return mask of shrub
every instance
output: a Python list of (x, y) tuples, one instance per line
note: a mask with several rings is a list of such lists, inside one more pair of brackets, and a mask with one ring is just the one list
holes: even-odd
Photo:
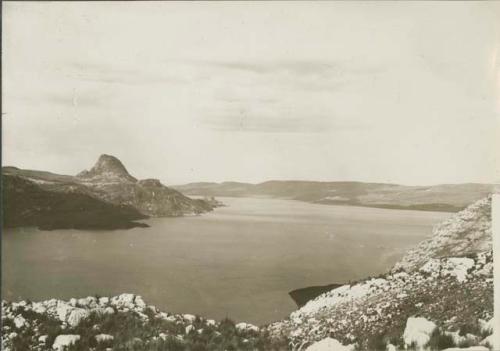
[(444, 350), (442, 349), (450, 348), (456, 346), (454, 340), (452, 336), (444, 333), (438, 328), (436, 328), (431, 335), (430, 339), (426, 346), (431, 350)]
[(387, 345), (383, 334), (378, 334), (372, 336), (368, 338), (367, 343), (367, 349), (371, 351), (382, 351), (386, 350)]
[(481, 328), (478, 323), (466, 323), (468, 324), (464, 324), (460, 325), (459, 330), (459, 335), (462, 336), (466, 336), (467, 334), (480, 335), (481, 335)]

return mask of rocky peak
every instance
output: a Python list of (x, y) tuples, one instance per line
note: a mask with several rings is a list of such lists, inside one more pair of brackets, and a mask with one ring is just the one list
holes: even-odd
[(138, 180), (130, 175), (125, 167), (119, 159), (113, 156), (104, 154), (99, 157), (99, 158), (95, 165), (89, 170), (85, 170), (79, 173), (76, 177), (87, 179), (100, 179), (115, 180), (117, 179), (135, 182)]

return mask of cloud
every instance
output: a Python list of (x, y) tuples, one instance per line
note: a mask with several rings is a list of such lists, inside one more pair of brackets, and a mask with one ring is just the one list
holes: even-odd
[(104, 93), (93, 90), (82, 90), (74, 88), (76, 89), (61, 91), (51, 91), (39, 92), (35, 94), (20, 93), (9, 97), (14, 101), (18, 101), (16, 103), (28, 105), (32, 107), (48, 106), (68, 108), (99, 108), (107, 106), (107, 98)]
[(168, 74), (161, 71), (148, 71), (146, 68), (142, 69), (135, 69), (119, 67), (117, 64), (93, 63), (78, 62), (66, 65), (66, 75), (79, 80), (112, 84), (139, 85), (170, 83), (184, 83), (187, 81), (178, 75)]
[(232, 113), (228, 110), (226, 114), (213, 114), (202, 119), (202, 123), (206, 126), (213, 130), (220, 131), (243, 132), (283, 133), (321, 133), (333, 130), (338, 131), (357, 131), (368, 128), (369, 126), (350, 123), (345, 121), (341, 121), (332, 114), (301, 116), (262, 114), (256, 114), (248, 111), (240, 110), (242, 111)]

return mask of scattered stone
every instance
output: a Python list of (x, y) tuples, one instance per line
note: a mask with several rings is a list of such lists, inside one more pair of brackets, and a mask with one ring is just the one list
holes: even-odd
[(431, 334), (436, 328), (436, 324), (422, 317), (410, 317), (407, 321), (403, 336), (404, 343), (408, 346), (414, 344), (418, 350), (423, 349), (430, 339)]
[(324, 339), (313, 344), (306, 349), (306, 351), (353, 351), (354, 349), (354, 345), (348, 345), (344, 346), (337, 340), (329, 337)]
[(79, 340), (80, 340), (80, 335), (73, 335), (67, 334), (69, 335), (61, 335), (57, 336), (53, 344), (52, 348), (55, 350), (60, 351), (64, 351), (65, 348), (75, 343)]
[(90, 313), (86, 309), (80, 308), (76, 308), (72, 310), (71, 310), (68, 317), (67, 318), (67, 322), (70, 326), (75, 327), (79, 324), (81, 320), (86, 318), (88, 317)]
[(112, 335), (106, 334), (99, 334), (95, 336), (95, 338), (98, 343), (110, 341), (114, 340), (114, 337)]
[(25, 326), (27, 322), (26, 322), (25, 318), (24, 318), (20, 315), (19, 315), (14, 318), (14, 323), (16, 327), (16, 328), (20, 329), (24, 327)]

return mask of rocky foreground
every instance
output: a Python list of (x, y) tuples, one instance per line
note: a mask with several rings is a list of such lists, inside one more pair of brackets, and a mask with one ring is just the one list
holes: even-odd
[(41, 302), (2, 302), (2, 350), (68, 350), (305, 350), (309, 351), (400, 350), (487, 350), (492, 349), (493, 315), (493, 262), (491, 236), (491, 198), (486, 198), (477, 202), (436, 228), (433, 236), (409, 252), (390, 272), (331, 290), (310, 301), (282, 321), (259, 327), (244, 323), (236, 324), (229, 320), (217, 321), (191, 315), (170, 314), (149, 306), (138, 296), (126, 294), (110, 298), (102, 297), (90, 297), (68, 301), (52, 300)]
[(2, 302), (2, 351), (25, 350), (139, 350), (260, 350), (285, 349), (284, 344), (278, 345), (278, 341), (270, 339), (265, 331), (256, 326), (245, 323), (236, 324), (230, 320), (217, 321), (188, 314), (173, 314), (159, 311), (156, 307), (147, 305), (139, 295), (123, 294), (115, 297), (90, 297), (65, 301), (55, 299), (39, 302), (22, 301), (17, 303)]

